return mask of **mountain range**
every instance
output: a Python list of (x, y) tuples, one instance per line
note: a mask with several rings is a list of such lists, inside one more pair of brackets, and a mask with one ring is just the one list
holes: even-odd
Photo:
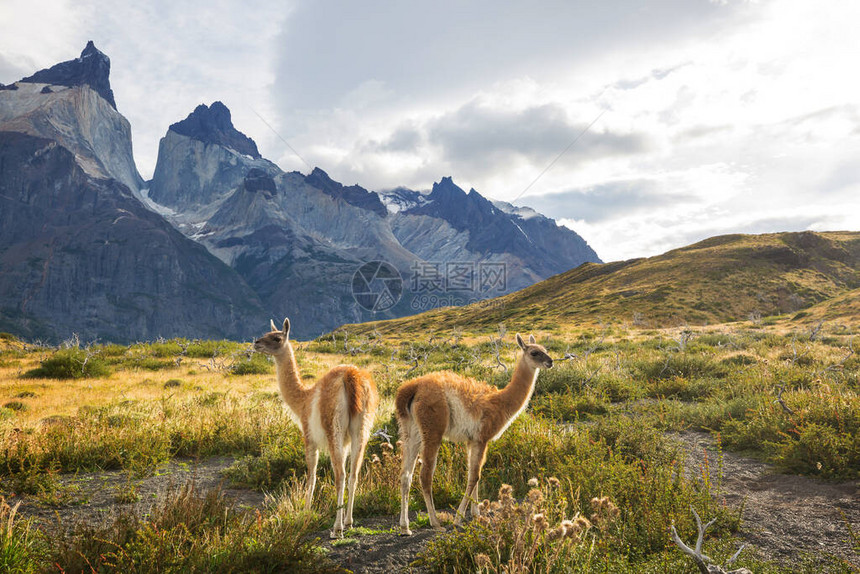
[(435, 306), (465, 303), (507, 293), (600, 258), (579, 235), (533, 210), (487, 199), (473, 189), (467, 193), (446, 176), (426, 192), (401, 188), (378, 192), (339, 183), (318, 167), (308, 174), (284, 171), (261, 155), (254, 141), (234, 127), (229, 109), (220, 102), (198, 105), (186, 118), (171, 125), (161, 140), (153, 179), (144, 182), (134, 163), (130, 124), (118, 111), (109, 80), (110, 60), (90, 42), (77, 59), (55, 65), (0, 89), (0, 329), (26, 338), (57, 342), (77, 333), (81, 339), (123, 342), (164, 337), (247, 339), (265, 329), (269, 318), (291, 316), (297, 337), (311, 338), (345, 323), (403, 316)]

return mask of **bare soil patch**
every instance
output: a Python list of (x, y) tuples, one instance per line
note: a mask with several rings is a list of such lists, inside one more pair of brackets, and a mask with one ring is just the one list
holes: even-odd
[(719, 486), (718, 497), (732, 507), (743, 507), (741, 536), (768, 558), (787, 564), (800, 562), (804, 554), (818, 556), (823, 553), (835, 556), (860, 569), (860, 556), (854, 549), (848, 529), (848, 523), (855, 533), (860, 533), (860, 481), (829, 482), (796, 475), (779, 474), (770, 464), (729, 452), (720, 452), (714, 439), (709, 434), (694, 432), (676, 434), (688, 456), (688, 470), (696, 473), (709, 472), (712, 486)]
[[(21, 500), (19, 511), (22, 515), (35, 519), (37, 523), (49, 531), (58, 528), (70, 530), (80, 523), (96, 525), (117, 515), (120, 511), (135, 508), (143, 512), (161, 500), (168, 491), (179, 488), (191, 480), (200, 492), (219, 487), (239, 505), (254, 507), (262, 505), (265, 497), (262, 493), (252, 490), (228, 488), (221, 472), (235, 460), (229, 457), (216, 457), (203, 460), (174, 460), (162, 467), (152, 476), (140, 479), (132, 478), (127, 472), (109, 471), (59, 476), (60, 490), (52, 496), (57, 499), (54, 503), (46, 502), (44, 496), (15, 495), (6, 497), (12, 506)], [(131, 496), (132, 489), (136, 496)]]
[[(396, 528), (398, 517), (389, 516), (358, 519), (356, 526), (377, 530), (385, 530), (381, 533), (354, 536), (351, 532), (347, 532), (345, 541), (337, 542), (326, 540), (323, 545), (329, 549), (329, 557), (338, 564), (358, 574), (391, 574), (405, 572), (420, 574), (423, 569), (409, 566), (428, 542), (441, 533), (429, 527), (419, 528), (412, 527), (413, 536), (399, 536)], [(322, 541), (328, 536), (328, 532), (319, 532)], [(446, 531), (452, 530), (453, 526), (447, 526)]]

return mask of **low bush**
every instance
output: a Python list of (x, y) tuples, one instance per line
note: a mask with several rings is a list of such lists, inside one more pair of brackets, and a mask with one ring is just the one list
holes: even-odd
[(41, 362), (40, 366), (25, 373), (22, 377), (31, 378), (77, 379), (105, 377), (110, 374), (110, 369), (102, 358), (84, 349), (74, 347), (66, 349), (60, 349)]
[(272, 362), (266, 356), (259, 353), (251, 353), (251, 354), (243, 356), (230, 367), (230, 373), (237, 375), (268, 374), (272, 373), (274, 369)]

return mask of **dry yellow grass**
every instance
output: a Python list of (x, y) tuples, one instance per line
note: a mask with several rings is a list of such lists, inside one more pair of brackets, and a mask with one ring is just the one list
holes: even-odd
[[(179, 399), (192, 397), (202, 391), (234, 394), (241, 396), (256, 392), (278, 392), (274, 373), (262, 375), (235, 375), (220, 371), (211, 371), (207, 360), (184, 359), (179, 367), (164, 368), (154, 371), (140, 368), (119, 370), (106, 377), (71, 380), (23, 378), (22, 374), (39, 366), (40, 362), (49, 352), (30, 352), (20, 358), (0, 361), (0, 407), (12, 402), (22, 403), (26, 408), (15, 413), (14, 424), (19, 427), (36, 425), (45, 418), (56, 416), (75, 416), (81, 407), (99, 407), (123, 401), (152, 402), (169, 397)], [(306, 380), (311, 381), (341, 361), (339, 356), (299, 351), (300, 368)], [(2, 350), (16, 349), (23, 351), (24, 345), (16, 341), (4, 341)], [(179, 385), (166, 387), (165, 383), (172, 380), (182, 381)]]

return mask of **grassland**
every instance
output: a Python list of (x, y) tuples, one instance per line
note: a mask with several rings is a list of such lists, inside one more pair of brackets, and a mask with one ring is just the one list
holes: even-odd
[[(674, 523), (686, 541), (696, 538), (690, 507), (714, 523), (704, 548), (717, 563), (729, 559), (743, 538), (752, 542), (736, 562), (757, 572), (855, 572), (860, 566), (860, 500), (831, 505), (824, 527), (802, 523), (790, 505), (751, 513), (778, 527), (810, 534), (791, 538), (788, 554), (780, 554), (754, 535), (762, 524), (746, 524), (744, 506), (757, 504), (755, 494), (736, 493), (731, 504), (720, 471), (726, 456), (752, 456), (776, 472), (808, 477), (801, 488), (835, 485), (848, 492), (860, 477), (860, 233), (804, 233), (718, 237), (653, 258), (581, 267), (505, 297), (465, 308), (441, 309), (398, 320), (350, 326), (296, 347), (302, 377), (310, 382), (338, 363), (355, 363), (371, 370), (383, 398), (355, 505), (360, 527), (336, 545), (320, 539), (334, 514), (331, 474), (325, 461), (312, 513), (301, 512), (305, 469), (299, 432), (280, 404), (271, 363), (244, 344), (226, 341), (165, 340), (131, 345), (85, 345), (74, 339), (55, 349), (0, 335), (0, 534), (0, 572), (343, 572), (345, 550), (378, 545), (399, 549), (415, 569), (430, 572), (696, 572), (694, 565), (670, 541), (669, 526)], [(399, 507), (397, 428), (392, 417), (392, 396), (404, 379), (444, 368), (503, 386), (515, 361), (514, 330), (534, 334), (557, 360), (556, 368), (541, 373), (531, 405), (490, 449), (482, 481), (484, 516), (457, 530), (450, 526), (422, 549), (390, 533)], [(231, 493), (180, 483), (150, 499), (142, 496), (147, 482), (180, 466), (213, 460)], [(438, 508), (454, 506), (463, 492), (464, 449), (445, 443), (440, 453), (433, 492)], [(109, 476), (116, 513), (77, 520), (75, 510), (88, 508), (98, 476)], [(709, 434), (719, 450), (693, 463), (677, 437)], [(391, 572), (370, 550), (351, 554), (351, 568)], [(236, 492), (259, 493), (251, 504), (238, 502)], [(415, 484), (410, 508), (424, 510)]]
[[(853, 331), (845, 326), (800, 327), (788, 318), (698, 328), (648, 329), (610, 325), (593, 328), (540, 328), (533, 332), (559, 362), (556, 368), (542, 373), (530, 407), (489, 451), (481, 489), (488, 498), (486, 518), (439, 536), (416, 559), (424, 572), (481, 571), (695, 572), (694, 565), (671, 544), (667, 528), (674, 522), (686, 540), (696, 538), (690, 507), (716, 522), (705, 549), (718, 563), (733, 554), (744, 531), (742, 508), (721, 503), (720, 486), (699, 468), (689, 468), (671, 432), (693, 429), (712, 433), (725, 450), (752, 454), (784, 472), (840, 481), (860, 479), (860, 359)], [(236, 342), (170, 340), (129, 346), (71, 344), (59, 349), (28, 345), (7, 336), (0, 340), (0, 487), (9, 504), (0, 504), (7, 527), (0, 532), (0, 569), (15, 572), (221, 572), (338, 571), (336, 549), (315, 539), (334, 514), (331, 475), (325, 463), (313, 513), (300, 512), (304, 466), (299, 434), (279, 403), (271, 364)], [(384, 398), (375, 426), (396, 436), (390, 399), (402, 379), (446, 368), (502, 386), (516, 357), (512, 334), (498, 325), (491, 336), (461, 328), (430, 335), (339, 332), (299, 345), (297, 353), (302, 376), (310, 381), (337, 363), (350, 362), (370, 368)], [(222, 473), (229, 486), (269, 492), (268, 502), (252, 509), (233, 505), (218, 492), (198, 492), (191, 486), (175, 489), (152, 503), (126, 506), (114, 518), (77, 525), (32, 520), (40, 510), (86, 504), (73, 478), (77, 473), (121, 472), (127, 476), (127, 492), (117, 492), (118, 502), (134, 502), (135, 485), (173, 460), (202, 460), (218, 456), (232, 461)], [(377, 437), (372, 440), (355, 508), (359, 521), (390, 517), (392, 527), (398, 510), (399, 452)], [(771, 562), (766, 548), (745, 549), (736, 563), (759, 572), (850, 572), (857, 568), (859, 554), (814, 550), (797, 553), (791, 564)], [(463, 448), (443, 446), (433, 491), (439, 508), (454, 505), (463, 492)], [(586, 518), (575, 535), (558, 536), (559, 524), (577, 517)], [(412, 496), (413, 510), (424, 510), (417, 487)], [(596, 506), (592, 499), (607, 500), (616, 511)], [(849, 515), (844, 531), (857, 521)]]

